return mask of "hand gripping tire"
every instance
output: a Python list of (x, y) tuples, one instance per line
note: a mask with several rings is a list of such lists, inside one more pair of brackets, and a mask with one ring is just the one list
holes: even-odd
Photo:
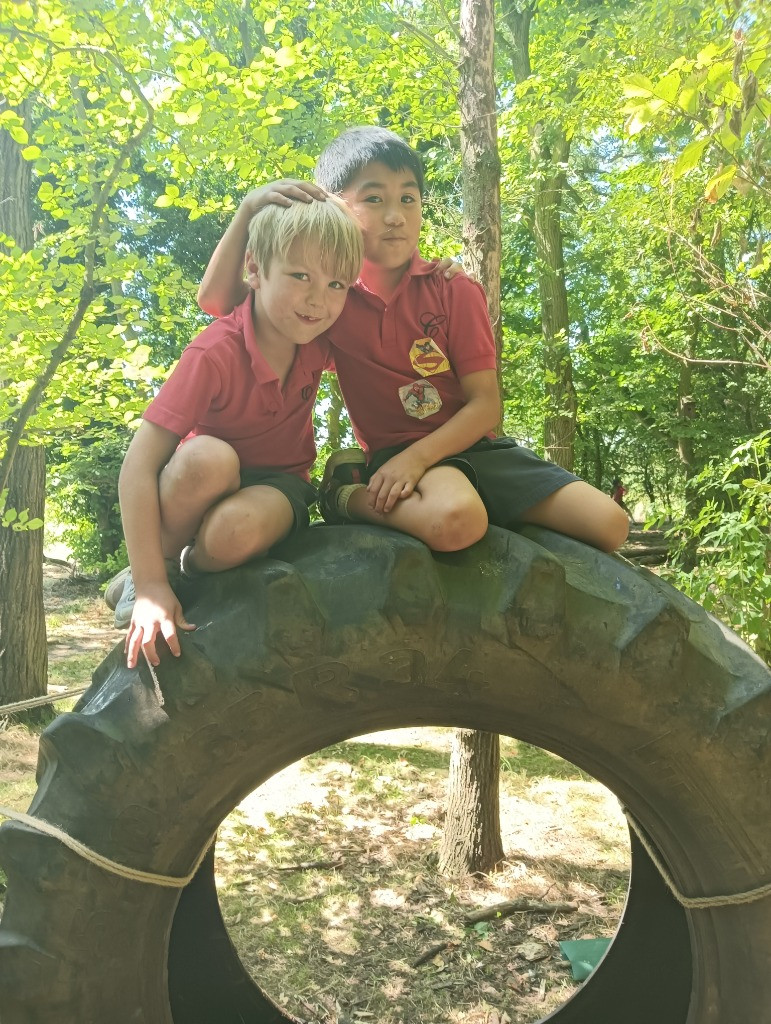
[[(161, 707), (148, 669), (126, 670), (119, 647), (104, 661), (74, 713), (61, 715), (41, 737), (39, 787), (30, 811), (116, 862), (161, 874), (185, 876), (223, 818), (246, 794), (283, 766), (334, 741), (377, 729), (438, 723), (506, 733), (553, 750), (586, 769), (615, 792), (635, 816), (681, 892), (691, 896), (742, 893), (771, 881), (771, 673), (733, 634), (655, 576), (548, 531), (527, 530), (524, 536), (494, 529), (474, 549), (438, 556), (413, 539), (373, 528), (319, 527), (307, 532), (276, 559), (208, 579), (184, 600), (196, 633), (182, 635), (183, 657), (165, 657), (157, 673), (166, 703)], [(211, 852), (184, 892), (143, 884), (108, 873), (27, 825), (11, 821), (0, 828), (0, 858), (8, 876), (7, 900), (0, 930), (0, 1016), (3, 1024), (274, 1024), (292, 1020), (251, 981), (237, 959), (218, 912)], [(632, 885), (620, 929), (605, 959), (577, 994), (548, 1019), (559, 1024), (761, 1024), (771, 1007), (771, 900), (686, 911), (673, 898), (644, 850), (633, 837)]]

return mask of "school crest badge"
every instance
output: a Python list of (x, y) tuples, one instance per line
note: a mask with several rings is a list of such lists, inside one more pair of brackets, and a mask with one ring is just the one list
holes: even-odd
[(418, 419), (422, 419), (432, 415), (439, 411), (442, 406), (441, 397), (434, 385), (424, 380), (417, 380), (411, 384), (405, 385), (399, 389), (399, 396), (406, 413), (410, 416)]
[(422, 376), (426, 377), (450, 370), (450, 364), (446, 356), (433, 339), (425, 337), (414, 341), (410, 350), (409, 357), (413, 369)]

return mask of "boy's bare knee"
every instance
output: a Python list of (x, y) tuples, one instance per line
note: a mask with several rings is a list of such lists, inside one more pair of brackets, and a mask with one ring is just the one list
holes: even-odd
[(163, 471), (166, 485), (174, 488), (183, 488), (197, 494), (209, 494), (214, 497), (237, 490), (240, 485), (240, 463), (237, 453), (228, 443), (220, 439), (206, 435), (202, 435), (185, 442), (176, 452)]
[(465, 549), (478, 541), (485, 535), (488, 525), (487, 515), (481, 502), (475, 495), (473, 500), (460, 499), (448, 505), (430, 526), (430, 534), (429, 545), (433, 550), (450, 552)]
[(211, 563), (221, 568), (234, 567), (264, 554), (291, 529), (291, 515), (284, 509), (277, 513), (274, 507), (261, 508), (252, 503), (240, 500), (235, 496), (216, 505), (205, 515), (196, 539), (196, 561), (202, 566)]
[(623, 545), (627, 539), (629, 532), (629, 520), (627, 514), (623, 509), (616, 505), (615, 509), (611, 509), (609, 516), (608, 514), (604, 537), (605, 542), (602, 545), (602, 549), (609, 553), (615, 551)]
[(215, 562), (235, 566), (262, 553), (259, 524), (255, 522), (253, 517), (240, 506), (224, 501), (209, 510), (202, 523), (196, 541), (197, 548)]

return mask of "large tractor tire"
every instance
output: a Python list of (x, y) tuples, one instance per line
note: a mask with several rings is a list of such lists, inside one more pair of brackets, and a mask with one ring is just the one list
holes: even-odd
[[(467, 552), (437, 556), (416, 540), (374, 528), (314, 527), (274, 559), (210, 578), (182, 597), (196, 632), (182, 636), (182, 658), (164, 657), (157, 673), (165, 703), (160, 703), (148, 668), (127, 670), (119, 647), (105, 660), (75, 711), (58, 718), (42, 735), (37, 790), (29, 814), (58, 826), (89, 848), (128, 867), (185, 877), (227, 813), (249, 792), (285, 765), (326, 745), (372, 730), (434, 724), (506, 733), (561, 754), (607, 785), (629, 809), (680, 892), (693, 897), (742, 894), (771, 882), (771, 672), (728, 630), (655, 576), (548, 531), (530, 530), (521, 535), (494, 529)], [(9, 882), (0, 932), (0, 1021), (5, 1024), (275, 1024), (294, 1020), (255, 985), (240, 964), (222, 923), (214, 887), (212, 852), (183, 892), (117, 877), (28, 825), (13, 820), (0, 828), (0, 858)], [(771, 1004), (771, 898), (686, 910), (674, 899), (645, 849), (633, 837), (631, 890), (618, 933), (603, 962), (575, 996), (547, 1019), (558, 1024), (761, 1024)]]

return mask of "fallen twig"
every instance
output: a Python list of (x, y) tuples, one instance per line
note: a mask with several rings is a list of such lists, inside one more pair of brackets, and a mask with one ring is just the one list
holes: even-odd
[(415, 968), (427, 962), (439, 953), (454, 944), (449, 940), (447, 940), (432, 946), (411, 963), (411, 967)]
[(463, 923), (469, 925), (484, 921), (507, 917), (515, 913), (562, 913), (573, 912), (577, 910), (577, 903), (555, 903), (523, 899), (512, 901), (505, 901), (470, 913), (464, 916)]

